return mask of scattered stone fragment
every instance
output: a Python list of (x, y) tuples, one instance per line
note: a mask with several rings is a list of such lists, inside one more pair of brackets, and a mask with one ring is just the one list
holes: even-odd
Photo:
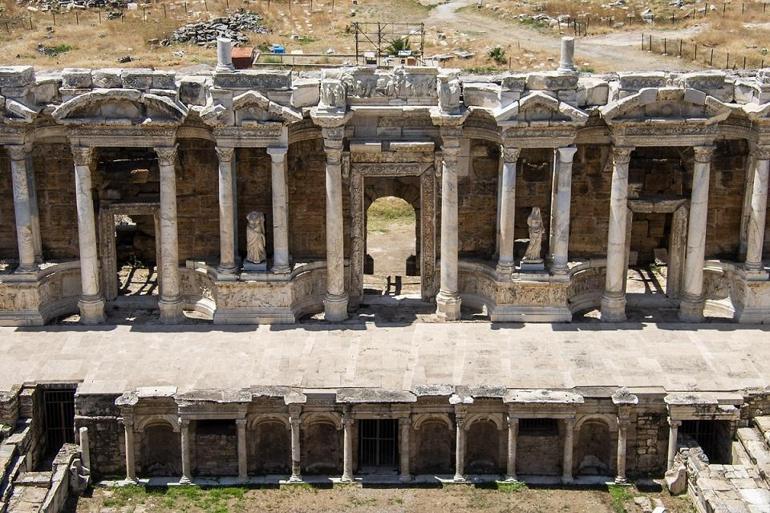
[(240, 11), (225, 17), (219, 17), (211, 20), (192, 23), (183, 26), (174, 31), (168, 40), (172, 43), (193, 43), (201, 46), (214, 45), (218, 37), (225, 37), (236, 43), (247, 43), (249, 39), (245, 32), (260, 33), (268, 33), (267, 28), (263, 26), (261, 16), (252, 12)]

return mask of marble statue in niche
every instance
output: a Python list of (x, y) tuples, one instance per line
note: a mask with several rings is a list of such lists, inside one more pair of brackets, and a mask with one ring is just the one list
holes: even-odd
[(265, 217), (262, 212), (252, 211), (247, 216), (247, 254), (244, 266), (245, 270), (258, 271), (262, 271), (266, 270), (266, 248), (265, 225)]
[(534, 207), (527, 219), (527, 223), (529, 231), (529, 242), (522, 260), (521, 265), (522, 271), (535, 271), (544, 269), (544, 264), (541, 256), (542, 252), (542, 241), (544, 229), (541, 213), (539, 207)]

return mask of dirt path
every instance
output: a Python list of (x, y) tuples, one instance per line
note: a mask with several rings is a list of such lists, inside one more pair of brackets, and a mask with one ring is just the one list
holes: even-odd
[[(475, 4), (475, 0), (453, 0), (448, 3), (437, 5), (425, 20), (426, 27), (444, 30), (448, 27), (463, 32), (473, 32), (497, 44), (503, 45), (520, 43), (522, 48), (558, 55), (560, 48), (560, 37), (535, 30), (519, 24), (507, 22), (472, 10), (459, 10)], [(576, 42), (576, 63), (590, 62), (598, 70), (673, 70), (696, 69), (697, 64), (671, 57), (665, 57), (640, 50), (641, 30), (607, 35), (578, 38)], [(695, 27), (673, 31), (652, 31), (644, 33), (663, 37), (680, 38), (689, 38), (700, 29)]]

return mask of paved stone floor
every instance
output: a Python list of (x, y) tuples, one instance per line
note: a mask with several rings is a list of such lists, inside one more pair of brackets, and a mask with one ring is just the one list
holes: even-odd
[(599, 323), (554, 324), (505, 324), (461, 322), (457, 323), (414, 323), (402, 326), (361, 323), (332, 326), (321, 323), (309, 323), (292, 326), (228, 327), (205, 325), (162, 326), (158, 325), (126, 325), (91, 328), (63, 325), (38, 328), (0, 328), (0, 391), (25, 382), (84, 382), (84, 389), (94, 392), (121, 392), (139, 386), (176, 385), (181, 391), (196, 388), (238, 388), (259, 385), (289, 385), (309, 388), (374, 387), (404, 390), (423, 384), (491, 385), (521, 388), (566, 388), (581, 386), (663, 387), (667, 390), (736, 390), (767, 387), (770, 383), (770, 327), (712, 323), (707, 325), (625, 323), (611, 326)]

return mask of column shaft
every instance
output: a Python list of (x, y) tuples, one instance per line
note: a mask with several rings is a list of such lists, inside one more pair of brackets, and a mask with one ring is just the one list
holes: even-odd
[(751, 196), (749, 218), (747, 226), (747, 241), (745, 269), (751, 272), (759, 272), (763, 271), (762, 257), (765, 231), (768, 188), (768, 175), (770, 171), (770, 146), (754, 152), (753, 183)]
[(288, 148), (284, 147), (277, 148), (267, 148), (272, 160), (272, 180), (271, 184), (272, 196), (273, 238), (273, 261), (272, 272), (277, 273), (288, 273), (291, 269), (290, 265), (288, 228), (289, 224), (288, 213), (287, 165), (286, 158)]
[(507, 470), (506, 481), (514, 481), (517, 479), (516, 470), (517, 444), (518, 435), (519, 419), (508, 415), (508, 437), (507, 460)]
[(126, 480), (132, 482), (136, 482), (135, 458), (134, 425), (132, 420), (124, 417), (125, 450), (126, 474)]
[(456, 437), (455, 472), (453, 480), (456, 482), (465, 482), (464, 473), (465, 438), (464, 423), (464, 418), (460, 416), (456, 416)]
[(300, 414), (299, 410), (290, 411), (291, 446), (291, 473), (290, 482), (301, 482), (301, 462), (300, 433)]
[(190, 429), (190, 421), (186, 419), (180, 419), (180, 427), (182, 467), (182, 476), (180, 480), (180, 484), (190, 484), (192, 481), (192, 477), (190, 455), (191, 450)]
[(399, 437), (400, 479), (401, 482), (407, 482), (412, 480), (410, 465), (410, 441), (411, 421), (411, 417), (403, 417), (399, 419), (399, 426), (400, 430)]
[(97, 240), (92, 192), (91, 171), (92, 148), (82, 147), (73, 147), (72, 151), (75, 164), (76, 198), (78, 221), (78, 238), (82, 293), (78, 304), (80, 312), (80, 322), (84, 324), (96, 324), (104, 322), (104, 300), (101, 294), (99, 279), (99, 265), (97, 249)]
[(235, 421), (237, 425), (237, 441), (238, 445), (237, 449), (238, 453), (238, 474), (239, 480), (244, 481), (248, 480), (248, 463), (247, 448), (246, 425), (246, 418), (240, 419), (240, 418)]
[(703, 268), (705, 260), (705, 247), (707, 226), (710, 165), (714, 150), (714, 146), (700, 146), (694, 148), (695, 157), (692, 190), (688, 228), (683, 290), (679, 314), (681, 320), (689, 322), (700, 322), (703, 318), (704, 299), (703, 294)]
[(564, 444), (562, 482), (565, 483), (569, 483), (573, 481), (573, 475), (572, 471), (573, 463), (574, 437), (574, 428), (575, 422), (574, 418), (569, 418), (564, 421), (565, 427), (565, 439)]
[(33, 272), (37, 269), (36, 260), (36, 253), (33, 220), (32, 195), (32, 186), (27, 166), (28, 150), (23, 146), (9, 146), (7, 148), (11, 161), (11, 173), (13, 188), (13, 198), (19, 260), (19, 265), (15, 272)]
[(628, 426), (627, 422), (619, 419), (618, 426), (617, 456), (616, 483), (626, 483), (626, 463), (627, 441), (627, 434)]
[(681, 424), (681, 421), (669, 419), (670, 426), (668, 443), (667, 464), (667, 470), (672, 469), (677, 449), (678, 432), (678, 428)]
[(551, 267), (552, 274), (568, 274), (568, 256), (570, 220), (572, 171), (573, 157), (578, 148), (572, 147), (565, 147), (555, 150), (558, 156), (556, 172), (556, 184), (555, 203), (552, 207), (552, 214), (553, 221), (552, 226), (554, 231), (552, 239), (553, 247), (549, 249), (552, 254)]
[(445, 320), (459, 320), (461, 315), (461, 300), (458, 289), (458, 196), (457, 183), (458, 161), (460, 146), (460, 138), (455, 134), (449, 135), (446, 131), (442, 131), (443, 144), (442, 148), (443, 154), (441, 202), (440, 279), (440, 290), (437, 296), (437, 314)]
[(628, 168), (633, 147), (613, 147), (613, 170), (611, 190), (605, 289), (601, 301), (601, 317), (603, 321), (615, 322), (625, 320), (626, 247), (627, 217)]
[(516, 175), (516, 166), (521, 149), (515, 148), (501, 148), (503, 160), (502, 181), (499, 191), (498, 201), (499, 207), (499, 246), (498, 250), (499, 254), (497, 269), (498, 280), (510, 280), (514, 265), (514, 246)]
[(343, 473), (340, 481), (349, 483), (353, 481), (353, 457), (352, 432), (354, 420), (349, 412), (346, 412), (343, 419)]
[(219, 162), (218, 185), (219, 198), (220, 250), (220, 262), (217, 270), (222, 273), (232, 273), (236, 272), (235, 253), (235, 223), (234, 181), (234, 166), (233, 157), (236, 149), (228, 147), (216, 147)]
[(158, 158), (160, 173), (160, 194), (161, 256), (162, 279), (159, 304), (162, 322), (169, 324), (179, 323), (183, 320), (178, 255), (178, 231), (175, 164), (177, 151), (176, 147), (159, 147), (155, 149)]
[(326, 155), (326, 235), (327, 257), (327, 293), (324, 299), (325, 320), (333, 322), (344, 321), (347, 317), (348, 296), (345, 290), (344, 269), (344, 251), (343, 228), (341, 158), (343, 129), (323, 129)]

